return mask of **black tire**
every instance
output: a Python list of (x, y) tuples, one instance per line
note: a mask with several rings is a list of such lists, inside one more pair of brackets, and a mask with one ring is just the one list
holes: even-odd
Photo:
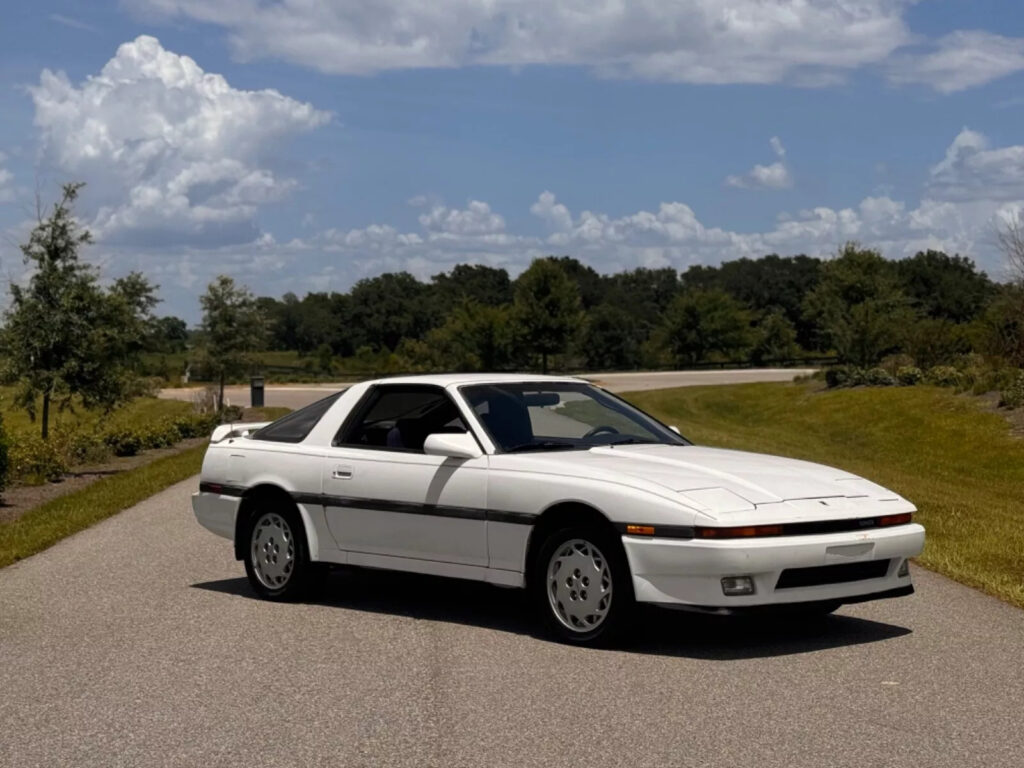
[(258, 503), (251, 515), (244, 532), (243, 546), (245, 569), (250, 584), (260, 597), (273, 601), (286, 602), (299, 600), (308, 593), (314, 564), (310, 561), (305, 531), (300, 516), (294, 507), (284, 506), (277, 508), (265, 503)]
[[(547, 632), (564, 643), (588, 646), (609, 646), (623, 641), (636, 607), (631, 575), (620, 538), (611, 532), (597, 526), (572, 526), (551, 532), (544, 541), (532, 566), (530, 577), (531, 599)], [(576, 568), (564, 572), (565, 580), (548, 579), (557, 552), (559, 556), (559, 570), (572, 558), (591, 558), (595, 563), (604, 562), (610, 581), (609, 600), (602, 614), (601, 603), (603, 586), (597, 586), (596, 574), (605, 572), (599, 566), (587, 576)], [(560, 585), (565, 583), (568, 590), (570, 580), (575, 588), (570, 594), (572, 600), (581, 600), (574, 604), (558, 598), (567, 598)], [(580, 621), (573, 621), (582, 613), (586, 613), (591, 607), (594, 611)]]

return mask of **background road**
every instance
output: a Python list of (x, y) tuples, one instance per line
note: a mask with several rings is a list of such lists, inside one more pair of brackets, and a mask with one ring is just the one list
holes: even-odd
[(729, 767), (1020, 766), (1024, 750), (1020, 721), (1024, 678), (1024, 612), (927, 572), (916, 570), (917, 596), (841, 609), (839, 614), (807, 623), (711, 619), (664, 612), (645, 614), (634, 647), (615, 651), (578, 650), (536, 638), (520, 592), (455, 581), (369, 572), (332, 574), (315, 600), (294, 606), (255, 600), (228, 543), (199, 528), (188, 507), (195, 477), (0, 573), (0, 763), (4, 766), (313, 766), (724, 766)]
[[(754, 369), (584, 374), (583, 376), (598, 383), (613, 392), (636, 391), (686, 386), (772, 381), (790, 381), (797, 376), (812, 373), (815, 369)], [(265, 392), (265, 406), (284, 406), (294, 409), (308, 404), (334, 391), (349, 386), (344, 383), (331, 384), (269, 385)], [(225, 397), (232, 405), (250, 406), (249, 386), (230, 386), (225, 388)], [(160, 391), (160, 397), (191, 400), (198, 390), (191, 388), (171, 388)]]

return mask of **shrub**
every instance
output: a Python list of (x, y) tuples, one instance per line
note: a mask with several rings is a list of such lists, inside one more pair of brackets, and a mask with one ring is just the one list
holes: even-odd
[(901, 353), (888, 355), (880, 361), (879, 366), (884, 369), (894, 377), (898, 377), (898, 372), (901, 368), (912, 367), (915, 365), (915, 361), (911, 356)]
[(923, 379), (923, 373), (918, 367), (912, 366), (900, 366), (896, 372), (896, 380), (900, 386), (913, 386), (919, 384)]
[(105, 461), (110, 457), (111, 451), (99, 434), (85, 431), (58, 429), (49, 437), (55, 449), (68, 466), (93, 463), (99, 463)]
[(3, 423), (2, 415), (0, 415), (0, 496), (2, 494), (7, 485), (10, 472), (9, 441), (6, 430)]
[(944, 387), (955, 387), (959, 385), (961, 378), (960, 372), (955, 368), (951, 366), (936, 366), (928, 370), (926, 377), (926, 381), (931, 384)]
[(892, 386), (896, 385), (897, 381), (885, 368), (879, 367), (875, 367), (868, 370), (864, 377), (864, 383), (870, 386)]
[(830, 388), (857, 386), (866, 383), (866, 378), (864, 370), (855, 366), (849, 365), (834, 365), (825, 370), (825, 377), (826, 385)]
[(136, 455), (143, 447), (144, 439), (140, 431), (125, 427), (112, 430), (104, 434), (103, 439), (105, 443), (115, 455), (120, 457)]
[(9, 453), (11, 469), (10, 473), (11, 477), (25, 483), (34, 484), (60, 480), (69, 469), (66, 460), (61, 454), (55, 442), (42, 440), (39, 435), (20, 435), (18, 440), (11, 445)]
[(1024, 406), (1024, 370), (1019, 370), (1016, 375), (1013, 381), (1001, 394), (1001, 398), (1000, 405), (1012, 409), (1019, 408)]
[(230, 423), (240, 421), (244, 410), (239, 406), (231, 405), (224, 408), (221, 414), (221, 419), (222, 423)]

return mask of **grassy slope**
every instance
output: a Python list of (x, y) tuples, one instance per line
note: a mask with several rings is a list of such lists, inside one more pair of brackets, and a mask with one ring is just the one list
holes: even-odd
[(678, 425), (684, 434), (697, 443), (785, 455), (837, 466), (890, 487), (914, 502), (920, 510), (916, 519), (927, 527), (927, 543), (921, 564), (1024, 607), (1024, 441), (1011, 435), (1007, 422), (999, 415), (982, 411), (977, 400), (928, 387), (818, 391), (805, 385), (753, 384), (722, 387), (697, 387), (628, 394), (630, 400), (668, 423)]
[[(186, 415), (192, 412), (192, 405), (188, 402), (147, 397), (136, 399), (108, 415), (78, 407), (74, 412), (66, 409), (62, 414), (54, 408), (51, 412), (51, 430), (61, 427), (90, 429), (102, 423), (102, 427), (135, 426), (173, 417)], [(3, 415), (4, 426), (12, 437), (25, 433), (38, 434), (41, 426), (39, 421), (32, 422), (25, 411), (13, 406), (13, 390), (0, 387), (0, 409)]]
[(61, 539), (131, 506), (161, 490), (198, 472), (207, 446), (204, 444), (178, 454), (163, 458), (125, 473), (104, 478), (79, 491), (63, 496), (29, 511), (15, 521), (0, 524), (0, 568), (47, 548)]

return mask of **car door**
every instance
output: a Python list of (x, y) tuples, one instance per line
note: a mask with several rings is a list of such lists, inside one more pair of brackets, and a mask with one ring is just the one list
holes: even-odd
[[(486, 500), (487, 458), (459, 459), (427, 455), (421, 450), (426, 435), (437, 431), (465, 431), (465, 424), (449, 394), (442, 387), (425, 385), (378, 385), (368, 392), (354, 409), (326, 454), (322, 474), (323, 499), (328, 526), (340, 549), (350, 553), (349, 562), (360, 563), (358, 554), (487, 567)], [(362, 564), (374, 565), (373, 556)]]

